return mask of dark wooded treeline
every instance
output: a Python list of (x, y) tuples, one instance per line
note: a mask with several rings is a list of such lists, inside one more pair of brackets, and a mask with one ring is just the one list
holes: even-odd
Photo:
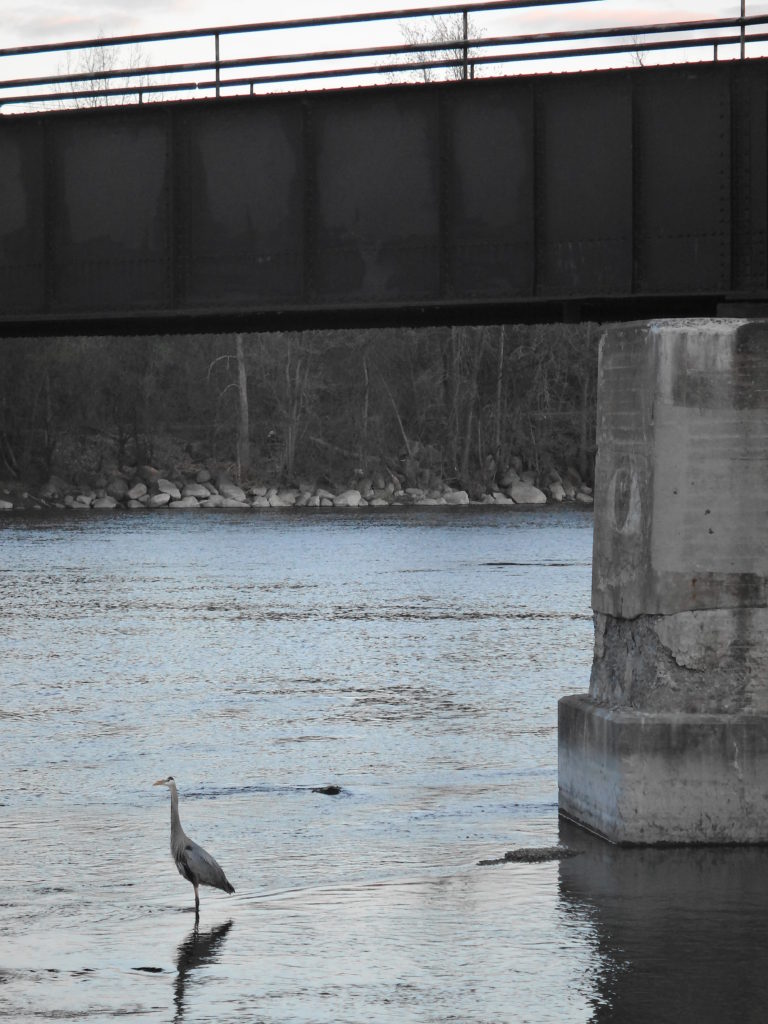
[(407, 460), (464, 486), (487, 482), (517, 459), (540, 475), (550, 468), (572, 465), (591, 480), (594, 443), (596, 354), (599, 331), (594, 324), (306, 332), (300, 333), (120, 338), (8, 339), (0, 341), (0, 477), (36, 480), (55, 473), (97, 472), (107, 465), (212, 462), (230, 465), (244, 477), (289, 481), (324, 476), (334, 480), (381, 465), (395, 470)]

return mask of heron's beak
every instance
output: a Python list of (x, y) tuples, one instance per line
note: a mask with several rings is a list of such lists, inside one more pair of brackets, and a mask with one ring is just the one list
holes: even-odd
[(153, 783), (153, 786), (165, 785), (167, 780), (163, 779), (160, 779)]

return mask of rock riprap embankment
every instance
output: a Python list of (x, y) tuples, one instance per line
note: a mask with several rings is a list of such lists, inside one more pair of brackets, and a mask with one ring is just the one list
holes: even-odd
[(238, 484), (228, 472), (202, 468), (180, 473), (159, 470), (149, 466), (128, 467), (74, 483), (55, 475), (39, 488), (15, 482), (0, 483), (0, 512), (22, 509), (116, 510), (217, 508), (222, 509), (351, 508), (399, 506), (464, 506), (472, 504), (508, 506), (574, 502), (587, 506), (592, 505), (592, 491), (573, 468), (562, 473), (552, 470), (539, 477), (532, 471), (510, 469), (488, 485), (467, 490), (434, 478), (425, 487), (409, 486), (406, 477), (390, 472), (357, 477), (341, 485), (319, 484), (314, 481), (297, 481), (295, 486), (268, 485), (257, 482)]

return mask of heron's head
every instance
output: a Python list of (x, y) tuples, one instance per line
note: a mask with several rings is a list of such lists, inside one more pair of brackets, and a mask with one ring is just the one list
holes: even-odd
[(175, 784), (173, 776), (169, 776), (165, 778), (160, 779), (153, 783), (154, 786), (165, 786), (170, 789), (175, 786)]

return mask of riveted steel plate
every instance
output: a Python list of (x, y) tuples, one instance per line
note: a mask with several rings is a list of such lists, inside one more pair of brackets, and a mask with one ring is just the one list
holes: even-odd
[(266, 104), (242, 103), (222, 107), (216, 104), (188, 105), (176, 120), (176, 208), (175, 255), (179, 284), (179, 304), (186, 307), (301, 301), (303, 289), (304, 193), (303, 121), (301, 104), (291, 100)]
[(481, 89), (458, 87), (446, 92), (443, 130), (446, 135), (444, 230), (448, 294), (481, 297), (504, 297), (526, 295), (531, 292), (534, 249), (533, 119), (530, 84), (524, 82), (512, 89), (507, 84), (487, 85)]
[(636, 225), (636, 286), (640, 291), (692, 293), (730, 289), (731, 203), (731, 132), (729, 68), (697, 69), (686, 67), (637, 76), (635, 83), (635, 142), (637, 149)]
[(51, 302), (53, 311), (113, 311), (154, 308), (168, 301), (168, 191), (170, 186), (166, 120), (163, 110), (82, 111), (55, 119), (48, 127), (46, 160), (51, 161), (47, 201), (48, 218), (47, 231), (52, 273)]
[(539, 193), (537, 288), (540, 294), (574, 296), (630, 293), (632, 286), (632, 109), (629, 77), (620, 73), (600, 78), (561, 76), (537, 85), (537, 177)]
[(0, 312), (32, 312), (44, 310), (46, 301), (45, 293), (44, 182), (45, 171), (44, 160), (43, 129), (42, 121), (16, 122), (4, 118), (0, 122)]

